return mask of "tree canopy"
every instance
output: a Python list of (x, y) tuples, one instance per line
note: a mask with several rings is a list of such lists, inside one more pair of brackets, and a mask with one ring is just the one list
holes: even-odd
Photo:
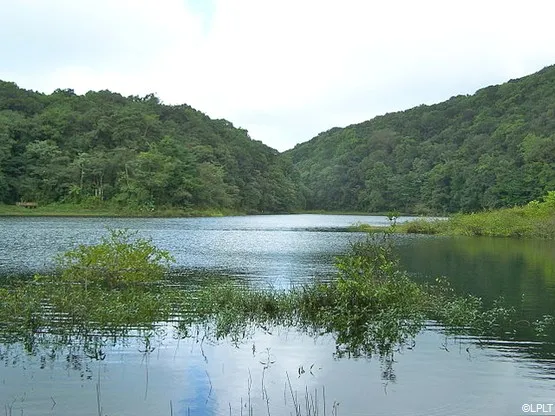
[(468, 212), (519, 205), (538, 198), (555, 188), (555, 65), (527, 77), (479, 90), (473, 96), (458, 96), (441, 103), (388, 114), (344, 128), (333, 128), (283, 154), (259, 142), (252, 140), (245, 129), (235, 128), (228, 120), (214, 120), (187, 105), (165, 105), (154, 95), (125, 97), (110, 91), (91, 91), (83, 95), (59, 89), (48, 95), (19, 88), (15, 83), (0, 81), (0, 203), (32, 201), (44, 204), (58, 202), (91, 205), (107, 202), (139, 211), (166, 207), (231, 209), (246, 212), (286, 212), (303, 209), (379, 212), (394, 210), (416, 213)]
[(423, 105), (406, 111), (387, 114), (359, 124), (329, 130), (287, 152), (301, 175), (301, 185), (309, 191), (305, 197), (309, 209), (355, 210), (376, 212), (394, 209), (418, 213), (471, 211), (520, 205), (544, 195), (547, 191), (555, 189), (555, 66), (550, 66), (535, 74), (499, 85), (481, 89), (471, 96), (456, 96), (442, 103), (429, 106)]
[(151, 210), (162, 207), (211, 208), (234, 209), (249, 212), (278, 212), (290, 210), (298, 206), (300, 195), (290, 160), (260, 142), (251, 140), (246, 130), (235, 127), (227, 120), (214, 120), (187, 105), (163, 105), (155, 95), (125, 97), (109, 91), (90, 92), (78, 96), (71, 90), (57, 90), (48, 95), (22, 89), (13, 83), (0, 81), (0, 203), (13, 203), (19, 201), (35, 201), (44, 204), (59, 202), (94, 205), (106, 201), (138, 210)]

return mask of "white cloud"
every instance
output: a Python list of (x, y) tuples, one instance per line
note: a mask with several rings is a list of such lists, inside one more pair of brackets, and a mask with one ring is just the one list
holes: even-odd
[(74, 88), (78, 93), (93, 89), (109, 89), (126, 94), (157, 93), (166, 103), (187, 103), (215, 118), (225, 118), (250, 131), (251, 137), (283, 150), (334, 126), (360, 122), (383, 113), (447, 99), (452, 95), (472, 93), (478, 88), (528, 74), (555, 62), (555, 32), (550, 21), (555, 11), (555, 3), (539, 0), (524, 3), (514, 1), (498, 2), (393, 1), (389, 2), (306, 0), (213, 0), (210, 16), (202, 16), (184, 0), (93, 1), (47, 0), (0, 0), (3, 16), (0, 37), (9, 41), (0, 43), (0, 78), (17, 82), (23, 87), (47, 91), (57, 88)]

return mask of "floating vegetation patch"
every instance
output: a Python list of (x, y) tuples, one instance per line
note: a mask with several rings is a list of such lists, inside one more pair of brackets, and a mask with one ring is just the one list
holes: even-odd
[(485, 307), (478, 297), (457, 295), (445, 279), (439, 279), (432, 285), (419, 285), (410, 279), (393, 254), (388, 234), (376, 234), (366, 241), (353, 244), (350, 251), (336, 260), (336, 278), (329, 282), (315, 282), (293, 288), (289, 291), (257, 290), (219, 278), (210, 278), (190, 286), (173, 284), (166, 280), (172, 260), (170, 253), (158, 249), (148, 240), (141, 239), (128, 232), (114, 230), (97, 245), (78, 247), (57, 258), (58, 272), (51, 275), (7, 284), (0, 288), (0, 343), (20, 342), (32, 353), (40, 344), (52, 349), (56, 344), (65, 345), (72, 340), (97, 350), (99, 340), (140, 334), (150, 337), (160, 325), (173, 322), (182, 337), (205, 337), (216, 340), (227, 338), (240, 343), (256, 330), (271, 331), (274, 326), (293, 327), (314, 336), (330, 334), (336, 339), (336, 356), (388, 357), (396, 350), (410, 344), (429, 319), (444, 325), (450, 333), (533, 339), (551, 342), (555, 337), (555, 321), (551, 315), (534, 322), (526, 321), (500, 299), (492, 307)]

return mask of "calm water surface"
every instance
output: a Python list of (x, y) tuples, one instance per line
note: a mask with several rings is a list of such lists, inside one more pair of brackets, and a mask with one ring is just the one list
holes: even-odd
[[(151, 353), (145, 353), (144, 337), (104, 340), (104, 360), (96, 360), (75, 352), (70, 343), (56, 352), (40, 347), (33, 356), (25, 353), (21, 345), (0, 343), (0, 415), (97, 415), (99, 402), (105, 415), (230, 415), (248, 414), (249, 402), (256, 415), (294, 414), (293, 396), (302, 406), (302, 414), (306, 414), (306, 400), (318, 403), (322, 415), (325, 395), (327, 415), (336, 410), (338, 415), (521, 415), (524, 403), (555, 403), (555, 362), (553, 344), (447, 336), (431, 322), (417, 337), (415, 346), (395, 352), (394, 360), (334, 358), (335, 344), (330, 336), (314, 338), (283, 328), (274, 328), (271, 333), (256, 332), (241, 344), (179, 338), (170, 324), (162, 325)], [(264, 285), (284, 287), (333, 273), (333, 257), (345, 251), (351, 242), (364, 238), (362, 234), (345, 232), (346, 227), (358, 222), (387, 225), (384, 217), (294, 215), (188, 219), (0, 218), (0, 274), (7, 275), (45, 271), (52, 267), (51, 257), (80, 243), (96, 243), (109, 227), (136, 230), (176, 256), (175, 272), (184, 276), (212, 271)], [(419, 280), (429, 280), (445, 274), (459, 292), (468, 292), (492, 300), (501, 295), (531, 318), (555, 311), (554, 243), (505, 240), (434, 238), (418, 236), (397, 236), (394, 240), (404, 266)]]
[(183, 270), (201, 270), (220, 271), (270, 283), (289, 282), (301, 282), (320, 273), (327, 273), (335, 255), (344, 251), (353, 239), (360, 238), (361, 234), (345, 232), (348, 227), (357, 222), (371, 222), (377, 225), (386, 225), (389, 221), (384, 217), (305, 215), (263, 216), (181, 219), (115, 219), (93, 218), (0, 218), (0, 269), (2, 273), (31, 273), (44, 270), (51, 266), (53, 256), (69, 249), (80, 243), (90, 244), (98, 242), (101, 236), (105, 235), (108, 228), (136, 230), (142, 236), (151, 238), (158, 247), (169, 250), (176, 259), (176, 268)]
[(419, 236), (415, 238), (404, 238), (398, 241), (397, 248), (404, 267), (412, 272), (419, 281), (430, 281), (441, 275), (448, 276), (453, 287), (460, 293), (469, 293), (479, 296), (489, 303), (501, 296), (511, 305), (517, 308), (528, 318), (538, 318), (545, 314), (555, 314), (555, 242), (551, 241), (495, 238), (447, 237), (431, 237)]

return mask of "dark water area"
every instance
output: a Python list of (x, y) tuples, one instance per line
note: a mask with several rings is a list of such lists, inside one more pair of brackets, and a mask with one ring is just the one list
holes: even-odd
[[(524, 415), (528, 405), (545, 404), (542, 414), (555, 414), (555, 404), (549, 413), (547, 405), (555, 402), (555, 347), (550, 340), (515, 339), (511, 336), (491, 338), (450, 335), (432, 321), (416, 336), (414, 345), (397, 350), (392, 357), (337, 358), (332, 335), (311, 336), (294, 329), (281, 327), (253, 331), (238, 343), (195, 336), (183, 338), (172, 323), (161, 322), (153, 329), (132, 331), (124, 337), (100, 337), (97, 341), (102, 354), (81, 347), (77, 338), (58, 339), (56, 349), (46, 333), (43, 342), (30, 348), (23, 343), (0, 341), (0, 414), (12, 415), (249, 415), (274, 415), (295, 414), (295, 401), (301, 404), (301, 414), (324, 414), (324, 402), (327, 415)], [(366, 238), (364, 234), (346, 232), (349, 226), (358, 222), (387, 225), (386, 217), (314, 215), (267, 216), (179, 219), (32, 218), (0, 218), (0, 272), (6, 285), (15, 276), (48, 272), (53, 267), (53, 257), (77, 245), (97, 243), (109, 228), (136, 230), (140, 236), (151, 238), (158, 247), (169, 250), (176, 260), (173, 272), (176, 279), (201, 279), (209, 273), (249, 282), (260, 287), (286, 288), (313, 280), (333, 278), (335, 257), (347, 251), (351, 243)], [(529, 321), (546, 314), (555, 314), (555, 242), (490, 239), (475, 239), (401, 235), (392, 237), (402, 265), (419, 281), (426, 282), (445, 275), (458, 293), (472, 293), (490, 303), (501, 295)], [(318, 413), (310, 409), (307, 403), (317, 404)]]
[(510, 305), (514, 306), (528, 319), (536, 319), (545, 314), (555, 314), (555, 241), (525, 240), (482, 237), (478, 238), (464, 237), (422, 237), (407, 239), (397, 246), (403, 267), (412, 272), (417, 280), (431, 283), (437, 276), (447, 276), (456, 291), (462, 294), (471, 294), (481, 297), (488, 304), (501, 297)]

